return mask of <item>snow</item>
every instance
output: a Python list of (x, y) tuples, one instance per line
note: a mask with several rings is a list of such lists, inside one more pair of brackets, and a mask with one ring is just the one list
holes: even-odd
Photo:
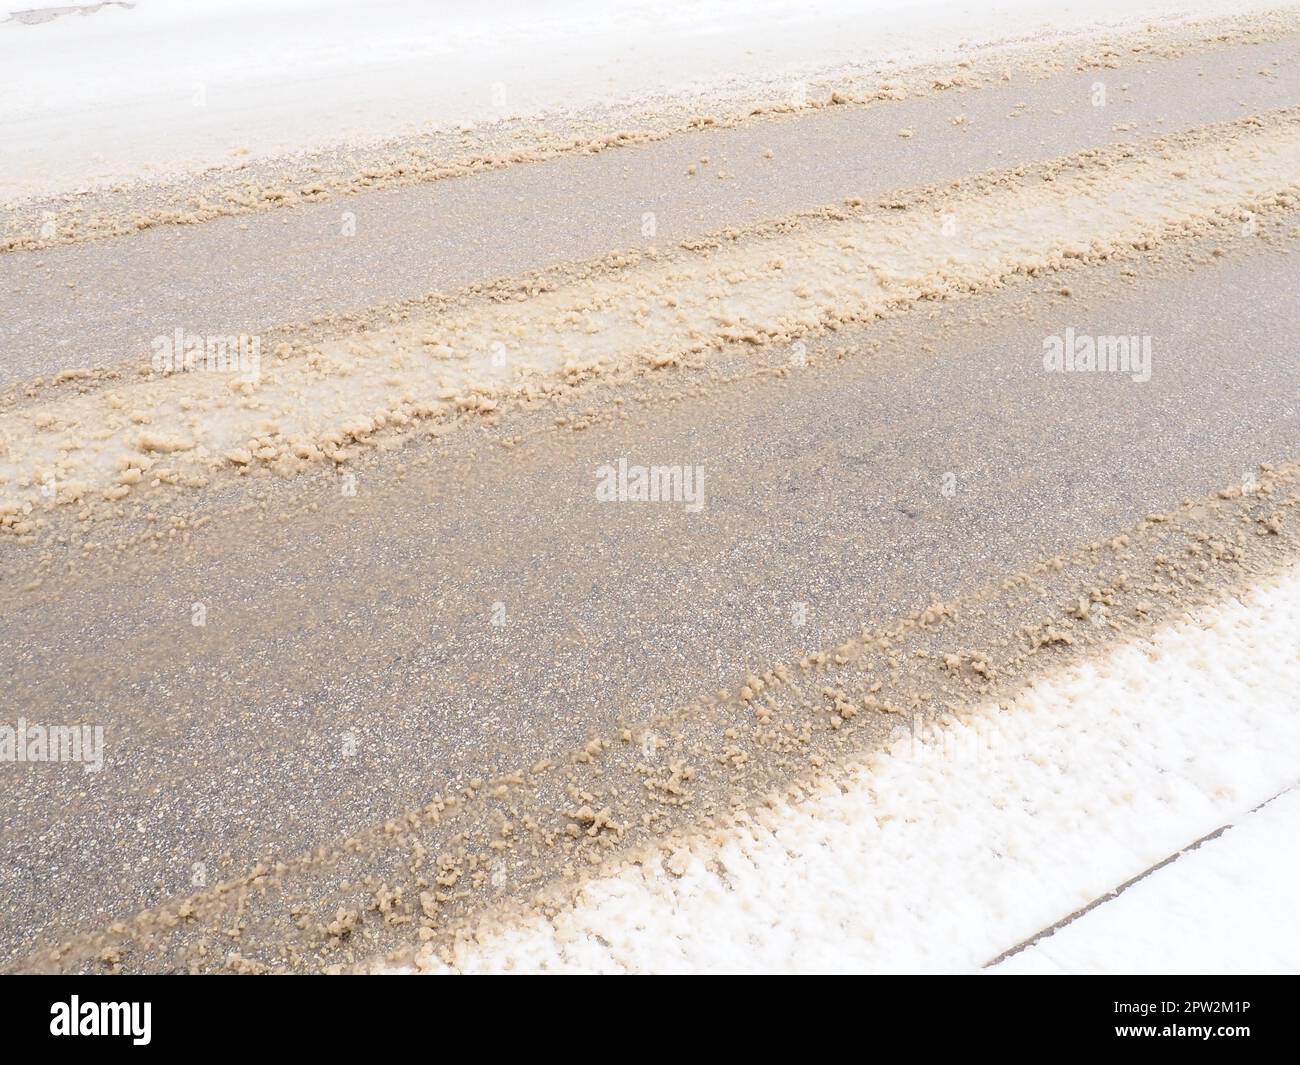
[(1248, 967), (1261, 936), (1271, 940), (1260, 967), (1300, 968), (1300, 928), (1287, 896), (1296, 874), (1296, 799), (1279, 800), (1256, 815), (1248, 812), (1295, 783), (1300, 767), (1300, 568), (1294, 565), (1273, 582), (1096, 659), (1039, 679), (1006, 705), (988, 705), (940, 733), (916, 732), (817, 789), (810, 799), (764, 811), (750, 826), (587, 884), (575, 904), (550, 921), (540, 916), (483, 932), (456, 960), (461, 971), (734, 972), (972, 972), (1226, 823), (1242, 822), (1218, 842), (1179, 860), (1002, 968), (1021, 971)]
[(346, 143), (369, 143), (417, 131), (673, 94), (708, 93), (730, 82), (775, 82), (846, 63), (917, 62), (948, 56), (965, 44), (1172, 18), (1241, 13), (1277, 6), (1264, 0), (1089, 0), (1083, 3), (1019, 0), (978, 3), (947, 0), (721, 0), (665, 5), (636, 0), (558, 0), (544, 5), (511, 0), (482, 5), (390, 0), (140, 0), (36, 21), (9, 18), (0, 26), (0, 201), (65, 192), (107, 183)]
[(1206, 972), (1240, 974), (1294, 974), (1300, 964), (1300, 912), (1296, 904), (1296, 886), (1300, 881), (1300, 790), (1290, 790), (1257, 811), (1246, 815), (1226, 832), (1138, 882), (1124, 893), (991, 969), (996, 973), (1025, 974), (1114, 973), (1200, 974)]
[[(870, 213), (722, 246), (707, 257), (657, 256), (611, 276), (571, 280), (521, 301), (475, 303), (323, 341), (318, 359), (258, 360), (262, 375), (245, 389), (225, 374), (200, 372), (138, 380), (121, 392), (56, 395), (43, 405), (0, 413), (0, 434), (9, 440), (0, 460), (0, 508), (44, 507), (48, 481), (58, 482), (61, 504), (108, 491), (125, 495), (120, 459), (141, 449), (168, 453), (167, 469), (202, 477), (213, 463), (249, 464), (251, 450), (264, 462), (293, 466), (334, 452), (349, 435), (364, 437), (375, 430), (374, 415), (384, 411), (389, 434), (421, 432), (428, 420), (485, 401), (502, 406), (531, 400), (541, 388), (558, 388), (578, 366), (611, 380), (660, 360), (687, 359), (721, 341), (799, 336), (837, 322), (866, 321), (909, 303), (990, 289), (1010, 276), (1054, 269), (1077, 247), (1095, 254), (1154, 245), (1172, 230), (1184, 235), (1208, 218), (1236, 216), (1259, 199), (1294, 187), (1300, 168), (1300, 137), (1293, 123), (1263, 125), (1116, 161), (1099, 159), (1054, 181), (1014, 181), (889, 213), (888, 218)], [(148, 416), (148, 439), (167, 445), (143, 443), (136, 411)]]

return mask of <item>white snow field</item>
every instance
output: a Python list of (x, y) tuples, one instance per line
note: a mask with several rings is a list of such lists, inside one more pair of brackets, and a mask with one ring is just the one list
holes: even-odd
[(1118, 896), (994, 967), (993, 972), (1017, 974), (1067, 974), (1097, 972), (1169, 974), (1231, 973), (1238, 974), (1294, 974), (1300, 967), (1300, 917), (1297, 913), (1296, 885), (1300, 883), (1300, 789), (1292, 789), (1236, 822), (1229, 830), (1151, 874)]
[(1010, 704), (984, 706), (966, 721), (929, 735), (907, 736), (797, 804), (779, 804), (746, 827), (586, 885), (576, 905), (555, 917), (485, 931), (454, 960), (459, 971), (734, 972), (972, 972), (1227, 823), (1242, 823), (1000, 966), (1007, 971), (1105, 972), (1300, 968), (1300, 924), (1294, 903), (1300, 805), (1293, 793), (1250, 813), (1300, 780), (1300, 565), (1280, 577), (1246, 596), (1184, 618), (1144, 640), (1036, 682)]
[(942, 59), (965, 47), (998, 41), (1061, 37), (1073, 32), (1284, 7), (1286, 0), (992, 0), (983, 3), (954, 0), (715, 0), (670, 6), (639, 0), (501, 0), (489, 5), (417, 0), (148, 0), (57, 5), (25, 0), (0, 13), (0, 202), (337, 145), (371, 144), (401, 134), (609, 104), (716, 93), (732, 85), (777, 85), (812, 71)]

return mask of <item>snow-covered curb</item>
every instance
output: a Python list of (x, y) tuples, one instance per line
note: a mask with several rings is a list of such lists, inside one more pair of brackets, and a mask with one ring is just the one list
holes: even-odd
[(705, 98), (737, 83), (775, 85), (843, 64), (926, 63), (985, 42), (1114, 27), (1135, 28), (1150, 20), (1241, 14), (1284, 5), (1285, 0), (1093, 0), (1062, 5), (1058, 0), (827, 0), (814, 6), (800, 0), (714, 0), (664, 5), (635, 0), (558, 0), (545, 4), (458, 5), (392, 0), (133, 0), (129, 3), (49, 7), (0, 22), (0, 201), (67, 192), (114, 181), (170, 176), (191, 169), (499, 120), (668, 97)]
[[(1152, 639), (1036, 682), (1008, 705), (986, 707), (937, 734), (908, 735), (799, 803), (768, 809), (749, 827), (586, 885), (577, 904), (551, 921), (540, 917), (486, 934), (456, 959), (460, 971), (732, 972), (737, 971), (971, 971), (1288, 787), (1300, 777), (1300, 565), (1266, 587), (1165, 628)], [(1178, 924), (1180, 964), (1215, 968), (1195, 922)], [(1273, 929), (1272, 960), (1300, 967), (1300, 933), (1293, 915), (1289, 926)], [(1094, 953), (1071, 953), (1085, 970), (1102, 964)], [(1104, 905), (1080, 922), (1076, 937), (1105, 911)], [(1177, 864), (1158, 875), (1172, 883)], [(1158, 954), (1145, 963), (1160, 970)]]

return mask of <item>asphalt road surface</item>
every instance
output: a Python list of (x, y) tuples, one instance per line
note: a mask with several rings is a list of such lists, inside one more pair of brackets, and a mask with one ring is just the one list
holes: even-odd
[[(812, 366), (795, 376), (748, 376), (663, 403), (633, 389), (622, 416), (573, 433), (520, 413), (529, 444), (502, 450), (489, 437), (418, 442), (357, 470), (347, 495), (332, 476), (265, 486), (263, 504), (242, 515), (214, 494), (212, 524), (185, 549), (107, 553), (0, 610), (8, 716), (103, 725), (106, 768), (95, 774), (0, 765), (0, 963), (16, 965), (36, 947), (187, 890), (195, 864), (306, 850), (420, 803), (428, 794), (581, 744), (586, 737), (731, 684), (755, 665), (789, 658), (998, 577), (1294, 456), (1300, 448), (1300, 261), (1293, 236), (1268, 243), (1188, 244), (1123, 274), (1123, 264), (1074, 268), (1067, 278), (1021, 279), (998, 292), (807, 340)], [(111, 365), (136, 356), (149, 336), (175, 328), (254, 331), (637, 245), (642, 211), (655, 211), (664, 241), (829, 203), (1296, 104), (1300, 99), (1295, 40), (1143, 64), (1121, 72), (1108, 108), (1087, 101), (1095, 70), (863, 110), (837, 109), (286, 211), (0, 257), (0, 284), (10, 296), (0, 331), (0, 380), (11, 384), (97, 359)], [(1043, 339), (1069, 326), (1081, 333), (1151, 337), (1152, 379), (1043, 373)], [(703, 468), (703, 505), (604, 506), (595, 495), (598, 468), (619, 459)], [(25, 549), (5, 544), (4, 573), (17, 584)], [(685, 173), (704, 154), (730, 178)], [(341, 210), (358, 214), (356, 237), (335, 235)], [(907, 126), (922, 150), (902, 152), (896, 129)]]
[[(1132, 142), (1290, 106), (1300, 99), (1300, 43), (1289, 39), (1105, 70), (1071, 71), (866, 108), (834, 108), (725, 129), (707, 130), (593, 156), (567, 157), (413, 187), (380, 190), (267, 214), (217, 219), (203, 225), (153, 228), (128, 238), (0, 256), (0, 290), (7, 297), (0, 325), (0, 387), (80, 366), (109, 366), (149, 356), (151, 339), (181, 327), (193, 333), (256, 334), (330, 313), (348, 312), (621, 250), (671, 242), (842, 201), (1062, 156), (1105, 145)], [(655, 215), (654, 237), (643, 236), (643, 215)], [(1104, 107), (1093, 103), (1097, 83), (1108, 86)], [(354, 235), (343, 236), (345, 216), (351, 216)]]

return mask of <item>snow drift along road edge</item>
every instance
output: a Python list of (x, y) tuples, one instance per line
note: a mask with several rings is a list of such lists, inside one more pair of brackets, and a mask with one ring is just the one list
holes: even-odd
[[(667, 856), (586, 884), (576, 904), (550, 920), (540, 916), (513, 926), (485, 927), (447, 963), (427, 954), (422, 963), (434, 972), (970, 971), (1292, 784), (1300, 765), (1300, 567), (1293, 564), (1274, 582), (1162, 629), (1154, 637), (1038, 680), (1005, 705), (987, 705), (936, 733), (902, 735), (891, 748), (824, 782), (799, 803), (778, 802), (741, 829), (689, 842)], [(1300, 962), (1300, 939), (1293, 928), (1284, 948)]]

